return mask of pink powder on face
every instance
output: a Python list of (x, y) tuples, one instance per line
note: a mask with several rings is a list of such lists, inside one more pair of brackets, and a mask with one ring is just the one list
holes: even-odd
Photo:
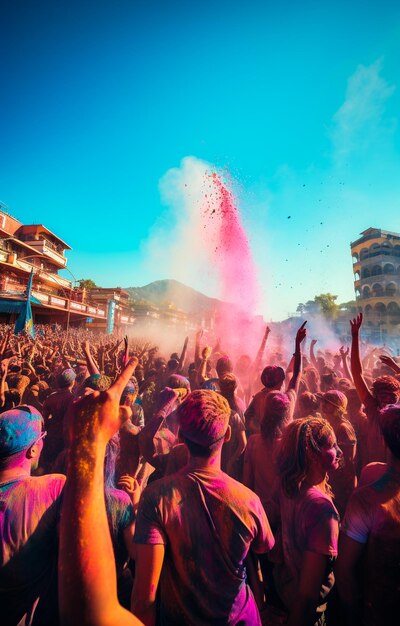
[[(243, 341), (252, 341), (254, 334), (251, 328), (250, 320), (255, 316), (259, 302), (259, 288), (256, 268), (247, 236), (232, 192), (216, 171), (207, 175), (206, 182), (207, 194), (204, 194), (204, 200), (202, 214), (202, 229), (214, 274), (218, 278), (219, 290), (219, 298), (225, 302), (232, 303), (234, 307), (227, 307), (219, 316), (216, 321), (216, 332), (223, 339), (235, 334), (243, 349)], [(254, 338), (258, 343), (259, 339), (257, 334)]]

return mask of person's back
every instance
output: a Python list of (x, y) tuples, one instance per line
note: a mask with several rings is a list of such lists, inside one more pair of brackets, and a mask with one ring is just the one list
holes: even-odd
[(155, 598), (155, 590), (141, 589), (140, 576), (148, 578), (144, 572), (140, 549), (163, 546), (163, 563), (159, 580), (160, 622), (177, 626), (181, 624), (241, 624), (251, 626), (259, 624), (260, 620), (255, 601), (247, 584), (244, 560), (251, 546), (255, 552), (266, 552), (272, 548), (274, 541), (269, 524), (258, 496), (220, 470), (220, 457), (223, 441), (228, 439), (230, 409), (225, 399), (211, 391), (200, 390), (191, 393), (178, 410), (181, 431), (190, 454), (188, 465), (178, 472), (153, 483), (144, 490), (140, 501), (136, 526), (135, 539), (138, 548), (137, 575), (133, 592), (133, 612), (140, 618), (148, 608), (147, 594)]
[(360, 543), (365, 544), (364, 593), (364, 624), (369, 626), (380, 624), (390, 624), (398, 609), (400, 581), (400, 473), (390, 468), (383, 476), (372, 484), (361, 487), (354, 493), (349, 503), (343, 525), (343, 532), (349, 537)]
[(1, 541), (0, 564), (0, 604), (2, 608), (2, 626), (10, 624), (14, 626), (24, 619), (23, 624), (51, 624), (57, 617), (57, 594), (56, 579), (57, 557), (57, 525), (60, 513), (61, 501), (60, 495), (64, 486), (65, 476), (52, 474), (39, 477), (24, 477), (6, 482), (0, 482), (0, 535)]
[(264, 413), (260, 426), (261, 432), (250, 437), (245, 455), (243, 481), (247, 486), (255, 491), (259, 496), (268, 515), (273, 514), (275, 506), (272, 500), (273, 493), (276, 488), (277, 473), (276, 458), (283, 431), (292, 418), (292, 404), (287, 395), (278, 391), (273, 391), (268, 393), (265, 399)]
[(268, 505), (275, 487), (276, 475), (276, 455), (279, 444), (279, 440), (269, 440), (265, 438), (260, 434), (254, 434), (249, 439), (245, 454), (243, 482), (259, 496), (268, 513)]
[[(363, 477), (364, 485), (355, 491), (349, 501), (342, 527), (338, 566), (338, 579), (339, 591), (349, 624), (358, 621), (360, 604), (358, 596), (361, 590), (363, 613), (363, 623), (367, 626), (382, 626), (393, 623), (393, 617), (397, 614), (400, 585), (400, 403), (386, 407), (382, 412), (380, 418), (380, 425), (390, 458), (387, 466), (376, 464), (370, 468), (371, 473), (379, 476), (374, 482), (367, 484), (368, 480), (366, 473)], [(356, 588), (361, 585), (361, 581), (356, 579), (357, 564), (362, 561), (363, 573), (363, 590)], [(382, 476), (378, 475), (386, 468)]]
[(64, 435), (65, 429), (65, 418), (69, 407), (74, 398), (72, 391), (73, 384), (76, 377), (72, 369), (66, 369), (57, 378), (58, 390), (48, 396), (43, 406), (43, 413), (45, 420), (45, 424), (48, 435), (46, 446), (41, 461), (44, 468), (48, 471), (52, 470), (52, 465), (60, 452), (64, 449), (65, 445)]
[(59, 475), (30, 476), (31, 469), (36, 469), (43, 444), (42, 417), (34, 407), (24, 405), (0, 415), (0, 537), (1, 541), (0, 562), (0, 604), (2, 608), (1, 623), (7, 626), (53, 625), (58, 623), (56, 574), (57, 564), (57, 531), (61, 502), (61, 494), (66, 477)]
[(264, 552), (272, 547), (272, 535), (265, 523), (265, 518), (259, 498), (248, 489), (219, 470), (206, 470), (190, 471), (187, 466), (178, 473), (155, 482), (147, 487), (143, 494), (138, 515), (135, 537), (135, 543), (164, 543), (168, 545), (160, 580), (160, 603), (166, 624), (201, 624), (236, 623), (245, 618), (245, 624), (257, 624), (257, 610), (246, 583), (244, 563), (251, 541), (254, 551)]

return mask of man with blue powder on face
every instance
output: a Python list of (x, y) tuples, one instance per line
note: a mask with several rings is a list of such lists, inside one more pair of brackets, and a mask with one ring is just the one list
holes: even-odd
[(34, 477), (30, 473), (37, 468), (46, 433), (43, 429), (43, 417), (34, 406), (22, 405), (0, 414), (0, 539), (1, 543), (0, 562), (0, 592), (1, 622), (3, 626), (13, 626), (58, 625), (57, 588), (57, 528), (61, 503), (61, 494), (66, 478), (62, 475), (52, 474)]

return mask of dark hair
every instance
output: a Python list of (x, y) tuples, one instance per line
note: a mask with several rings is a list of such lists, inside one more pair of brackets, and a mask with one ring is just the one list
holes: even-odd
[(220, 440), (206, 447), (199, 444), (193, 442), (185, 437), (180, 433), (182, 440), (188, 448), (190, 455), (194, 457), (207, 458), (211, 457), (215, 451), (219, 449), (221, 445)]
[(372, 388), (373, 395), (375, 396), (381, 392), (394, 393), (398, 393), (400, 389), (400, 383), (394, 376), (388, 375), (378, 377), (373, 383)]
[(380, 411), (380, 426), (386, 444), (394, 456), (398, 459), (400, 459), (400, 403), (389, 405)]
[(218, 359), (216, 365), (216, 369), (217, 373), (220, 378), (225, 374), (230, 373), (233, 371), (233, 366), (231, 361), (228, 356), (223, 356)]
[(305, 391), (299, 395), (298, 400), (299, 407), (304, 410), (305, 414), (311, 415), (315, 415), (318, 410), (319, 406), (319, 402), (318, 397), (309, 391)]
[(270, 441), (280, 438), (288, 422), (290, 407), (290, 402), (287, 395), (279, 391), (271, 391), (266, 395), (264, 413), (260, 425), (260, 431), (263, 438)]

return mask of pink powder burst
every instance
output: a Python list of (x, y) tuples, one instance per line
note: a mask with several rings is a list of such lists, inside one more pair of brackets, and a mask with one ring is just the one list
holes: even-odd
[(235, 331), (244, 339), (252, 319), (256, 314), (259, 303), (259, 286), (257, 278), (257, 270), (246, 233), (232, 192), (217, 172), (212, 172), (206, 176), (202, 216), (202, 228), (213, 271), (218, 280), (220, 299), (235, 306), (226, 308), (220, 315), (217, 321), (217, 332), (222, 336)]

